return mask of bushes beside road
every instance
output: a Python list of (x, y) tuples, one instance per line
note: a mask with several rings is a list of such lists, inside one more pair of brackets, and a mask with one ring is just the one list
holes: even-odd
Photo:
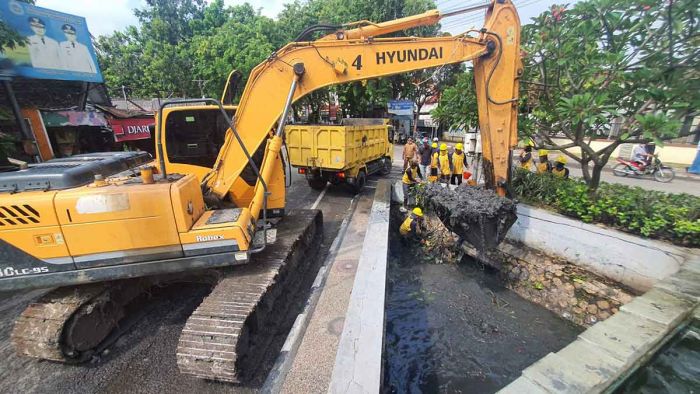
[(552, 209), (562, 214), (590, 223), (601, 223), (623, 231), (651, 238), (664, 239), (681, 246), (700, 247), (700, 197), (684, 194), (673, 194), (616, 184), (602, 182), (597, 191), (591, 194), (585, 182), (578, 180), (566, 180), (547, 174), (540, 175), (526, 171), (519, 170), (514, 173), (512, 185), (515, 192), (522, 201), (532, 205)]

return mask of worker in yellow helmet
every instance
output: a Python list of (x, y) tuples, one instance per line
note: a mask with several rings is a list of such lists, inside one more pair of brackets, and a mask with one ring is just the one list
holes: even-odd
[(447, 145), (443, 143), (440, 146), (439, 157), (438, 159), (440, 171), (440, 182), (446, 184), (450, 182), (450, 178), (452, 173), (451, 168), (450, 160), (447, 149)]
[(419, 180), (423, 180), (421, 172), (416, 159), (413, 159), (410, 163), (409, 167), (404, 171), (402, 179), (403, 193), (404, 197), (403, 198), (404, 207), (408, 207), (409, 203), (409, 196), (415, 193), (414, 189)]
[(455, 152), (451, 156), (451, 161), (450, 159), (452, 170), (451, 181), (450, 183), (454, 185), (461, 185), (463, 176), (463, 170), (466, 169), (466, 157), (463, 151), (463, 143), (458, 143), (455, 147)]
[(555, 166), (552, 170), (552, 172), (555, 176), (560, 177), (564, 179), (568, 179), (569, 177), (569, 169), (565, 166), (567, 162), (567, 159), (563, 156), (561, 155), (556, 159)]
[(540, 174), (544, 173), (548, 173), (552, 171), (552, 165), (548, 158), (548, 154), (549, 154), (548, 150), (544, 149), (540, 149), (538, 153), (539, 158), (539, 162), (536, 167), (537, 173)]
[(408, 215), (407, 217), (401, 225), (399, 231), (401, 235), (405, 238), (414, 237), (418, 236), (422, 230), (423, 214), (424, 216), (422, 209), (419, 207), (415, 207)]
[(433, 142), (432, 147), (433, 151), (431, 155), (430, 170), (428, 177), (428, 182), (434, 183), (438, 180), (439, 174), (439, 159), (438, 161), (439, 155), (438, 146), (437, 142)]
[(530, 171), (533, 163), (532, 156), (532, 151), (534, 144), (530, 139), (522, 152), (521, 150), (519, 157), (520, 167), (523, 169)]

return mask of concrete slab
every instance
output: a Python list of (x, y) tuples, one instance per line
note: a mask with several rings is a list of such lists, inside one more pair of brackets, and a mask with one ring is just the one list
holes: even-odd
[(692, 302), (684, 298), (677, 297), (671, 294), (658, 289), (652, 289), (641, 297), (637, 297), (631, 302), (619, 308), (623, 311), (646, 318), (664, 325), (670, 330), (677, 325), (686, 319), (690, 311), (693, 306)]
[(687, 262), (683, 264), (682, 269), (685, 269), (691, 271), (695, 273), (700, 274), (700, 257), (694, 256), (692, 257), (694, 258), (689, 258)]
[(372, 204), (371, 196), (361, 197), (333, 262), (328, 267), (329, 273), (315, 309), (309, 321), (293, 362), (285, 379), (281, 392), (286, 393), (325, 393), (328, 389), (335, 360), (338, 343), (342, 332), (345, 317), (368, 222)]
[(382, 356), (384, 332), (384, 315), (386, 275), (391, 197), (391, 183), (382, 179), (378, 184), (365, 238), (343, 330), (339, 344), (329, 390), (332, 393), (378, 393), (381, 387)]
[(552, 392), (546, 390), (529, 379), (525, 377), (520, 377), (502, 389), (498, 391), (498, 394), (548, 394)]
[(588, 381), (589, 387), (589, 391), (600, 391), (616, 380), (620, 375), (623, 370), (624, 363), (620, 360), (614, 358), (600, 348), (585, 341), (578, 339), (560, 351), (555, 354), (578, 366), (594, 376)]
[(622, 311), (612, 317), (596, 325), (579, 335), (579, 338), (597, 346), (613, 357), (623, 362), (626, 368), (630, 367), (648, 351), (664, 339), (669, 330), (666, 326), (648, 319)]
[(590, 391), (591, 382), (599, 380), (597, 375), (583, 367), (576, 361), (565, 358), (554, 353), (551, 353), (531, 366), (524, 370), (522, 375), (543, 388), (548, 391), (559, 393), (582, 393)]
[[(700, 281), (689, 281), (685, 279), (695, 276), (693, 275), (677, 276), (675, 275), (655, 284), (657, 289), (661, 289), (679, 297), (687, 299), (696, 303), (700, 301)], [(684, 272), (688, 273), (691, 271), (686, 271)]]

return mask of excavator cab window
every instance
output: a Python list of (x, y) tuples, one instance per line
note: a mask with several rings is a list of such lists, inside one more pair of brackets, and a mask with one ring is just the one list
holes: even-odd
[[(175, 111), (170, 113), (166, 121), (166, 145), (168, 160), (172, 163), (187, 164), (211, 168), (215, 162), (219, 151), (223, 143), (228, 125), (217, 107), (212, 109), (199, 109)], [(233, 116), (232, 110), (228, 116)]]

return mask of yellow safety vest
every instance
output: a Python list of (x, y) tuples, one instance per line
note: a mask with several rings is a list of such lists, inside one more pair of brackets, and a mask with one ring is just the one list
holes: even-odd
[[(528, 170), (530, 170), (532, 165), (532, 156), (530, 153), (530, 159), (524, 162), (521, 162), (521, 168)], [(525, 154), (527, 154), (526, 152)]]
[(453, 171), (457, 174), (458, 174), (463, 170), (465, 162), (465, 157), (464, 153), (459, 154), (455, 153), (454, 152), (452, 156), (453, 164)]
[(538, 174), (545, 173), (549, 171), (549, 163), (547, 162), (543, 162), (545, 163), (538, 163), (537, 166), (537, 172)]
[[(414, 170), (411, 166), (404, 171), (402, 179), (402, 183), (410, 185), (416, 183), (415, 180), (417, 179), (418, 175), (418, 170), (417, 166)], [(409, 180), (408, 171), (411, 171), (411, 175), (414, 180), (414, 181)]]
[(430, 167), (433, 168), (438, 168), (439, 164), (439, 159), (438, 161), (439, 154), (438, 152), (434, 152), (432, 155), (432, 157)]
[(566, 171), (566, 167), (564, 167), (560, 170), (559, 171), (556, 167), (552, 169), (552, 173), (556, 176), (561, 177), (565, 177)]
[(450, 163), (448, 154), (445, 152), (446, 153), (441, 153), (439, 156), (439, 160), (440, 168), (442, 175), (450, 175), (451, 173)]
[(413, 219), (412, 215), (409, 215), (401, 225), (399, 230), (401, 235), (405, 236), (409, 234), (411, 231), (411, 225), (414, 219)]

